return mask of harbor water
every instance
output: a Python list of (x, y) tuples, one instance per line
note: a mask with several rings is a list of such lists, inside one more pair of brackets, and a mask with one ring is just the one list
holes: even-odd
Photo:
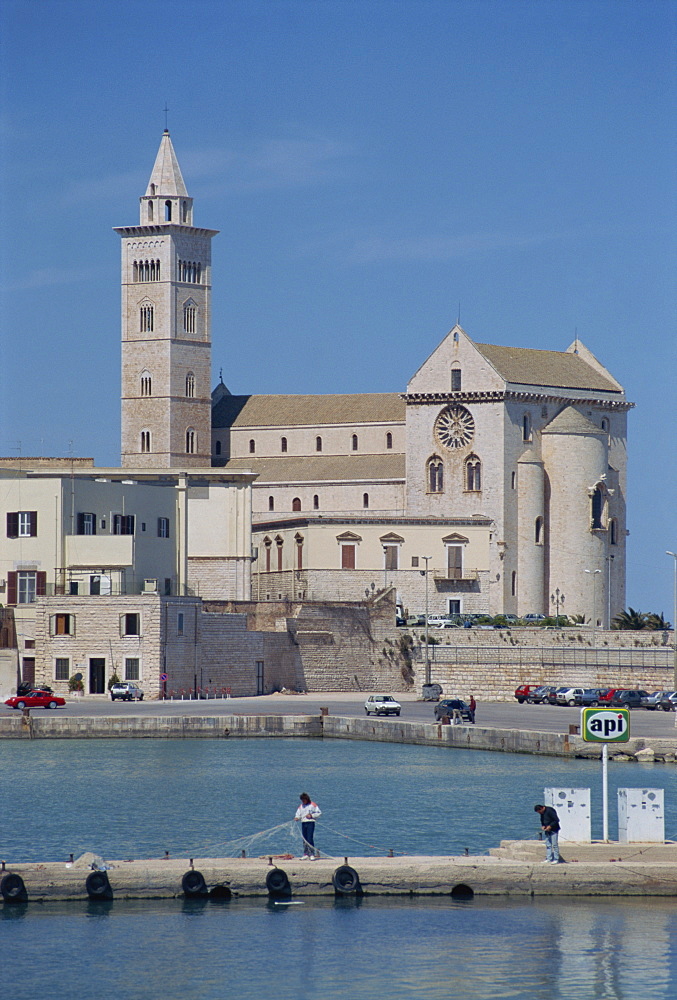
[[(177, 901), (6, 905), (0, 909), (4, 988), (11, 998), (181, 998), (340, 997), (370, 1000), (383, 997), (542, 998), (549, 1000), (673, 1000), (677, 995), (677, 905), (674, 899), (525, 899), (477, 897), (468, 903), (443, 898), (310, 900), (286, 907), (263, 900), (234, 900), (230, 903)], [(547, 786), (592, 788), (593, 836), (602, 836), (600, 763), (389, 744), (321, 740), (263, 739), (257, 740), (75, 740), (3, 742), (1, 858), (9, 863), (64, 860), (89, 849), (105, 859), (218, 856), (246, 851), (251, 855), (299, 850), (292, 819), (300, 791), (308, 791), (323, 809), (315, 840), (324, 853), (338, 858), (395, 853), (440, 854), (483, 853), (503, 839), (535, 838), (540, 824), (533, 808)], [(611, 837), (616, 836), (615, 787), (664, 787), (667, 838), (677, 834), (677, 778), (671, 765), (610, 764)]]

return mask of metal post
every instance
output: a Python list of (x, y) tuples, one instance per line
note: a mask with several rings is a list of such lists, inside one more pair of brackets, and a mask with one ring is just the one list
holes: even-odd
[(673, 637), (673, 684), (676, 691), (677, 689), (677, 553), (670, 551), (666, 551), (667, 554), (673, 557), (674, 565), (674, 585), (673, 594), (674, 602), (672, 627)]
[(593, 590), (593, 601), (592, 630), (593, 649), (596, 642), (596, 629), (597, 625), (596, 604), (596, 581), (595, 579), (596, 575), (601, 573), (601, 570), (598, 569), (594, 570), (585, 570), (584, 572), (592, 576)]
[(607, 617), (606, 626), (608, 631), (611, 627), (611, 606), (612, 608), (611, 593), (612, 567), (614, 556), (612, 553), (607, 556), (607, 612), (606, 619)]
[(429, 650), (429, 624), (428, 620), (429, 614), (428, 585), (428, 565), (431, 557), (427, 556), (422, 556), (425, 563), (425, 645), (426, 649), (425, 672), (425, 682), (428, 686), (431, 682), (430, 659)]
[(602, 808), (603, 812), (603, 841), (607, 843), (609, 839), (608, 830), (608, 743), (602, 744), (602, 790), (603, 804)]

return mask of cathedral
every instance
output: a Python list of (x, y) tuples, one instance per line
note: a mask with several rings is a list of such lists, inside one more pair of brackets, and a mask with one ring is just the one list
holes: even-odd
[(432, 612), (507, 614), (577, 614), (605, 626), (625, 605), (626, 481), (626, 412), (631, 406), (621, 385), (578, 339), (563, 351), (524, 349), (477, 343), (457, 324), (415, 372), (403, 392), (321, 395), (233, 395), (221, 381), (211, 393), (211, 230), (194, 226), (193, 210), (169, 134), (165, 131), (140, 209), (139, 224), (116, 229), (122, 239), (122, 467), (137, 469), (215, 469), (234, 474), (253, 473), (251, 527), (251, 595), (253, 600), (359, 600), (393, 587), (402, 613)]

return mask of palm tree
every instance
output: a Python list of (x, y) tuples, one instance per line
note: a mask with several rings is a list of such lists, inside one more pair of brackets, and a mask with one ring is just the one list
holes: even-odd
[(615, 616), (612, 622), (612, 629), (621, 630), (643, 630), (647, 628), (647, 615), (630, 607), (627, 611), (624, 611)]
[(649, 613), (646, 617), (647, 621), (646, 628), (650, 630), (654, 630), (659, 631), (671, 629), (671, 624), (665, 621), (663, 613), (659, 614), (653, 613)]

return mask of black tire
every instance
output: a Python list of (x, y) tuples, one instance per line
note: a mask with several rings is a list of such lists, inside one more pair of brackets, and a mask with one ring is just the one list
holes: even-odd
[(398, 718), (401, 714), (399, 710), (394, 713)]
[(365, 713), (368, 717), (370, 716), (370, 712), (369, 710), (365, 708)]
[(144, 697), (143, 693), (141, 694), (140, 695), (138, 700), (140, 701), (143, 701), (143, 697)]
[(291, 889), (288, 877), (284, 870), (274, 867), (266, 874), (266, 887), (270, 896), (278, 897), (291, 895)]
[(574, 707), (576, 704), (575, 700), (573, 699), (569, 699), (567, 703), (569, 707)]
[(662, 705), (663, 710), (667, 712), (671, 710), (671, 706), (667, 705)]
[(93, 871), (87, 876), (86, 883), (86, 890), (90, 899), (95, 900), (109, 900), (113, 898), (113, 894), (106, 871)]
[(50, 701), (46, 707), (49, 709), (56, 709), (57, 705), (56, 701)]
[(27, 892), (22, 878), (17, 874), (6, 874), (0, 882), (0, 892), (5, 902), (12, 903), (23, 902), (27, 900)]
[(19, 701), (16, 706), (17, 709), (22, 710), (26, 707), (25, 702), (23, 701)]
[(523, 704), (525, 699), (523, 698), (517, 698), (517, 700), (519, 704)]
[(336, 869), (332, 877), (332, 883), (337, 894), (342, 895), (352, 895), (356, 894), (361, 890), (359, 876), (356, 870), (350, 866), (343, 865)]
[(196, 870), (190, 870), (183, 875), (182, 880), (182, 890), (187, 898), (197, 898), (205, 896), (208, 892), (206, 883), (202, 873)]

